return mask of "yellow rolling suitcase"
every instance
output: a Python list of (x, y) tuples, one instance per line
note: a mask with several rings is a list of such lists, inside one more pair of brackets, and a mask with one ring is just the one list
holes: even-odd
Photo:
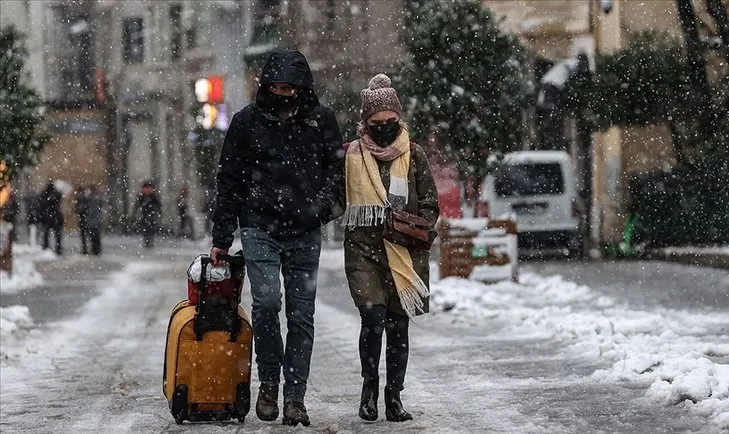
[(199, 284), (199, 301), (195, 306), (187, 300), (182, 301), (174, 307), (168, 328), (163, 377), (163, 390), (175, 421), (180, 424), (184, 421), (216, 421), (236, 418), (242, 423), (250, 409), (250, 384), (253, 334), (248, 316), (239, 304), (244, 272), (244, 261), (242, 256), (227, 256), (223, 259), (230, 264), (233, 277), (236, 281), (235, 297), (229, 299), (206, 290), (208, 283), (205, 278), (210, 259), (202, 257), (202, 278)]

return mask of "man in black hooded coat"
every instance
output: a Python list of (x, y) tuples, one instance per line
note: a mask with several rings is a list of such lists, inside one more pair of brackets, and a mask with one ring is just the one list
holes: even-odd
[[(252, 319), (260, 387), (255, 409), (260, 420), (277, 420), (279, 383), (282, 367), (284, 378), (284, 425), (310, 425), (304, 402), (314, 335), (314, 306), (321, 239), (321, 226), (331, 220), (335, 188), (343, 179), (342, 136), (333, 111), (321, 105), (315, 95), (313, 77), (306, 59), (299, 51), (279, 50), (272, 51), (262, 72), (255, 102), (247, 106), (233, 116), (224, 143), (218, 167), (216, 207), (213, 218), (211, 260), (217, 265), (219, 255), (227, 254), (237, 229), (241, 228), (241, 238), (252, 295)], [(279, 272), (284, 279), (287, 325), (286, 346), (284, 350), (279, 321), (282, 299)]]

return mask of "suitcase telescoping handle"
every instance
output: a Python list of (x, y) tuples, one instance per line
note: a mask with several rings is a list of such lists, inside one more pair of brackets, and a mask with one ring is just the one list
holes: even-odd
[[(225, 308), (221, 310), (221, 306), (211, 306), (207, 299), (207, 268), (211, 263), (211, 259), (204, 255), (201, 259), (201, 278), (199, 284), (199, 300), (196, 306), (196, 315), (193, 328), (195, 332), (198, 341), (202, 340), (203, 333), (206, 331), (220, 329), (221, 325), (225, 325), (224, 330), (230, 332), (231, 342), (235, 342), (240, 325), (240, 321), (238, 315), (238, 306), (241, 288), (237, 285), (234, 286), (234, 292), (233, 297)], [(239, 267), (243, 268), (245, 265), (245, 258), (241, 255), (222, 255), (218, 258), (230, 264), (232, 273)]]
[[(245, 265), (245, 260), (244, 256), (240, 255), (220, 255), (219, 260), (226, 262), (233, 266), (237, 267)], [(207, 259), (209, 263), (211, 260), (208, 256)]]
[[(212, 262), (211, 258), (207, 256), (203, 256), (201, 259), (201, 269), (200, 292), (200, 299), (203, 299), (206, 295), (207, 285), (207, 268)], [(221, 255), (217, 258), (221, 261), (227, 262), (231, 267), (231, 273), (232, 273), (239, 269), (244, 269), (245, 265), (245, 258), (241, 255)], [(236, 301), (240, 297), (240, 289), (237, 285), (234, 289), (234, 297)]]

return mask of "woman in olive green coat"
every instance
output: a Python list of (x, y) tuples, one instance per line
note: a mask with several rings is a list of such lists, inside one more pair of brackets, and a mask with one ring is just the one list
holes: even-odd
[(379, 390), (379, 376), (378, 371), (383, 331), (386, 336), (386, 379), (385, 396), (386, 420), (402, 422), (413, 418), (403, 407), (399, 394), (403, 387), (409, 351), (408, 327), (410, 318), (428, 312), (429, 278), (429, 251), (404, 248), (383, 239), (383, 226), (385, 211), (389, 208), (414, 214), (425, 219), (434, 226), (439, 215), (438, 196), (425, 152), (419, 145), (410, 142), (408, 131), (400, 117), (402, 107), (387, 75), (379, 74), (371, 80), (367, 89), (362, 90), (362, 123), (359, 130), (360, 139), (346, 145), (346, 209), (343, 223), (346, 227), (344, 246), (346, 275), (352, 297), (361, 314), (361, 329), (359, 343), (363, 382), (359, 416), (366, 420), (374, 420), (378, 418), (377, 401)]

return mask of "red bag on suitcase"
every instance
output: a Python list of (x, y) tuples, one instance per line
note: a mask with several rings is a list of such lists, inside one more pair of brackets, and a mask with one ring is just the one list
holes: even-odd
[[(218, 297), (231, 301), (237, 294), (239, 303), (241, 291), (236, 291), (236, 289), (241, 287), (243, 283), (241, 274), (231, 273), (229, 265), (226, 264), (224, 273), (219, 269), (222, 267), (217, 267), (218, 275), (225, 274), (226, 278), (217, 280), (211, 279), (209, 275), (204, 280), (209, 297), (215, 298)], [(193, 268), (196, 264), (196, 261), (200, 261), (204, 257), (208, 258), (208, 255), (199, 255), (193, 262), (188, 269), (188, 300), (190, 305), (195, 305), (199, 302), (200, 294), (200, 284), (201, 286), (200, 276), (193, 276), (194, 272)]]

